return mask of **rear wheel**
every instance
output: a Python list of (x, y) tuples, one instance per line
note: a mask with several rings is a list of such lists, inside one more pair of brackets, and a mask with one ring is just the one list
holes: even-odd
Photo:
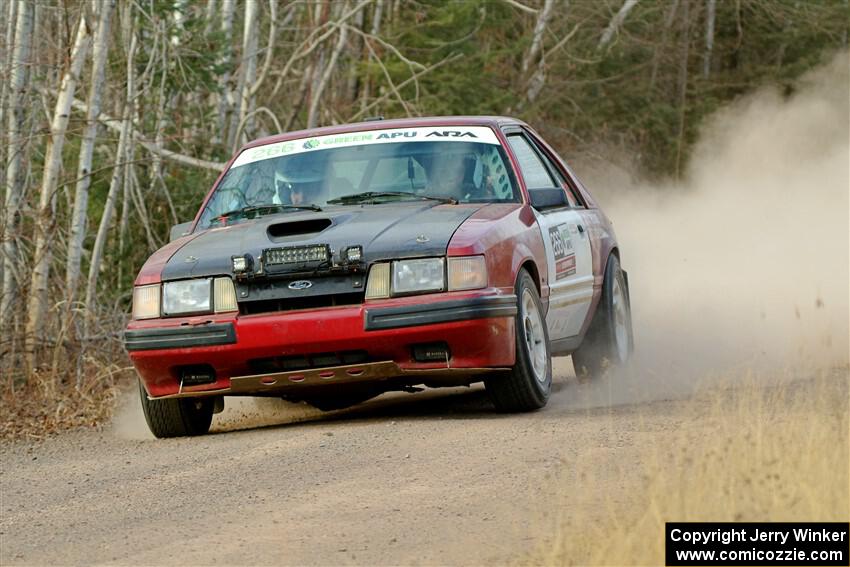
[(485, 380), (486, 389), (498, 411), (511, 412), (531, 411), (545, 406), (550, 394), (552, 378), (552, 370), (547, 329), (538, 292), (531, 276), (523, 268), (518, 276), (515, 288), (518, 299), (518, 310), (515, 327), (516, 355), (516, 363), (510, 373), (491, 376)]
[(143, 384), (139, 381), (140, 398), (145, 418), (151, 432), (158, 438), (163, 438), (200, 435), (208, 433), (216, 404), (214, 397), (194, 398), (149, 399)]
[(627, 362), (633, 350), (633, 334), (628, 289), (624, 273), (620, 267), (619, 260), (612, 254), (608, 258), (600, 303), (590, 327), (580, 347), (572, 356), (577, 376), (593, 378), (603, 374), (607, 368), (621, 366)]

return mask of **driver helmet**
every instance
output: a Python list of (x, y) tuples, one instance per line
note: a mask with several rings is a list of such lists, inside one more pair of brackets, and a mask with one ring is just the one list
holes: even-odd
[(311, 155), (297, 155), (289, 157), (284, 161), (283, 168), (276, 173), (276, 181), (279, 187), (283, 188), (282, 194), (285, 202), (295, 205), (317, 203), (323, 199), (326, 164), (315, 156)]

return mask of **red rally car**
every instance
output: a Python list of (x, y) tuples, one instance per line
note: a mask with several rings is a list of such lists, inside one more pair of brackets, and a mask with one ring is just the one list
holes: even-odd
[(552, 384), (551, 356), (572, 355), (577, 371), (592, 375), (627, 360), (633, 347), (627, 275), (620, 265), (620, 251), (611, 224), (568, 166), (531, 128), (516, 119), (496, 117), (446, 117), (365, 122), (283, 134), (249, 143), (230, 161), (191, 222), (172, 228), (172, 241), (149, 257), (134, 283), (132, 319), (124, 333), (125, 346), (139, 374), (142, 405), (150, 429), (158, 438), (207, 433), (213, 414), (223, 409), (223, 395), (276, 396), (330, 410), (345, 408), (390, 390), (464, 385), (482, 381), (498, 411), (529, 411), (546, 405)]

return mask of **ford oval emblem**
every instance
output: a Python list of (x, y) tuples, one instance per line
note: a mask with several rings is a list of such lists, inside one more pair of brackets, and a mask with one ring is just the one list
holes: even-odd
[(298, 290), (303, 290), (312, 287), (312, 282), (305, 280), (298, 280), (292, 282), (288, 285), (289, 289)]

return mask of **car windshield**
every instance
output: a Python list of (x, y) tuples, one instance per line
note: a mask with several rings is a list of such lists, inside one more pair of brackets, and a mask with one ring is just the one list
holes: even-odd
[(199, 224), (203, 228), (237, 222), (264, 214), (283, 214), (309, 207), (365, 205), (410, 200), (432, 200), (436, 203), (519, 202), (519, 192), (504, 151), (493, 131), (485, 127), (459, 127), (455, 126), (397, 129), (315, 137), (275, 143), (247, 149), (239, 155), (216, 188), (205, 207)]

